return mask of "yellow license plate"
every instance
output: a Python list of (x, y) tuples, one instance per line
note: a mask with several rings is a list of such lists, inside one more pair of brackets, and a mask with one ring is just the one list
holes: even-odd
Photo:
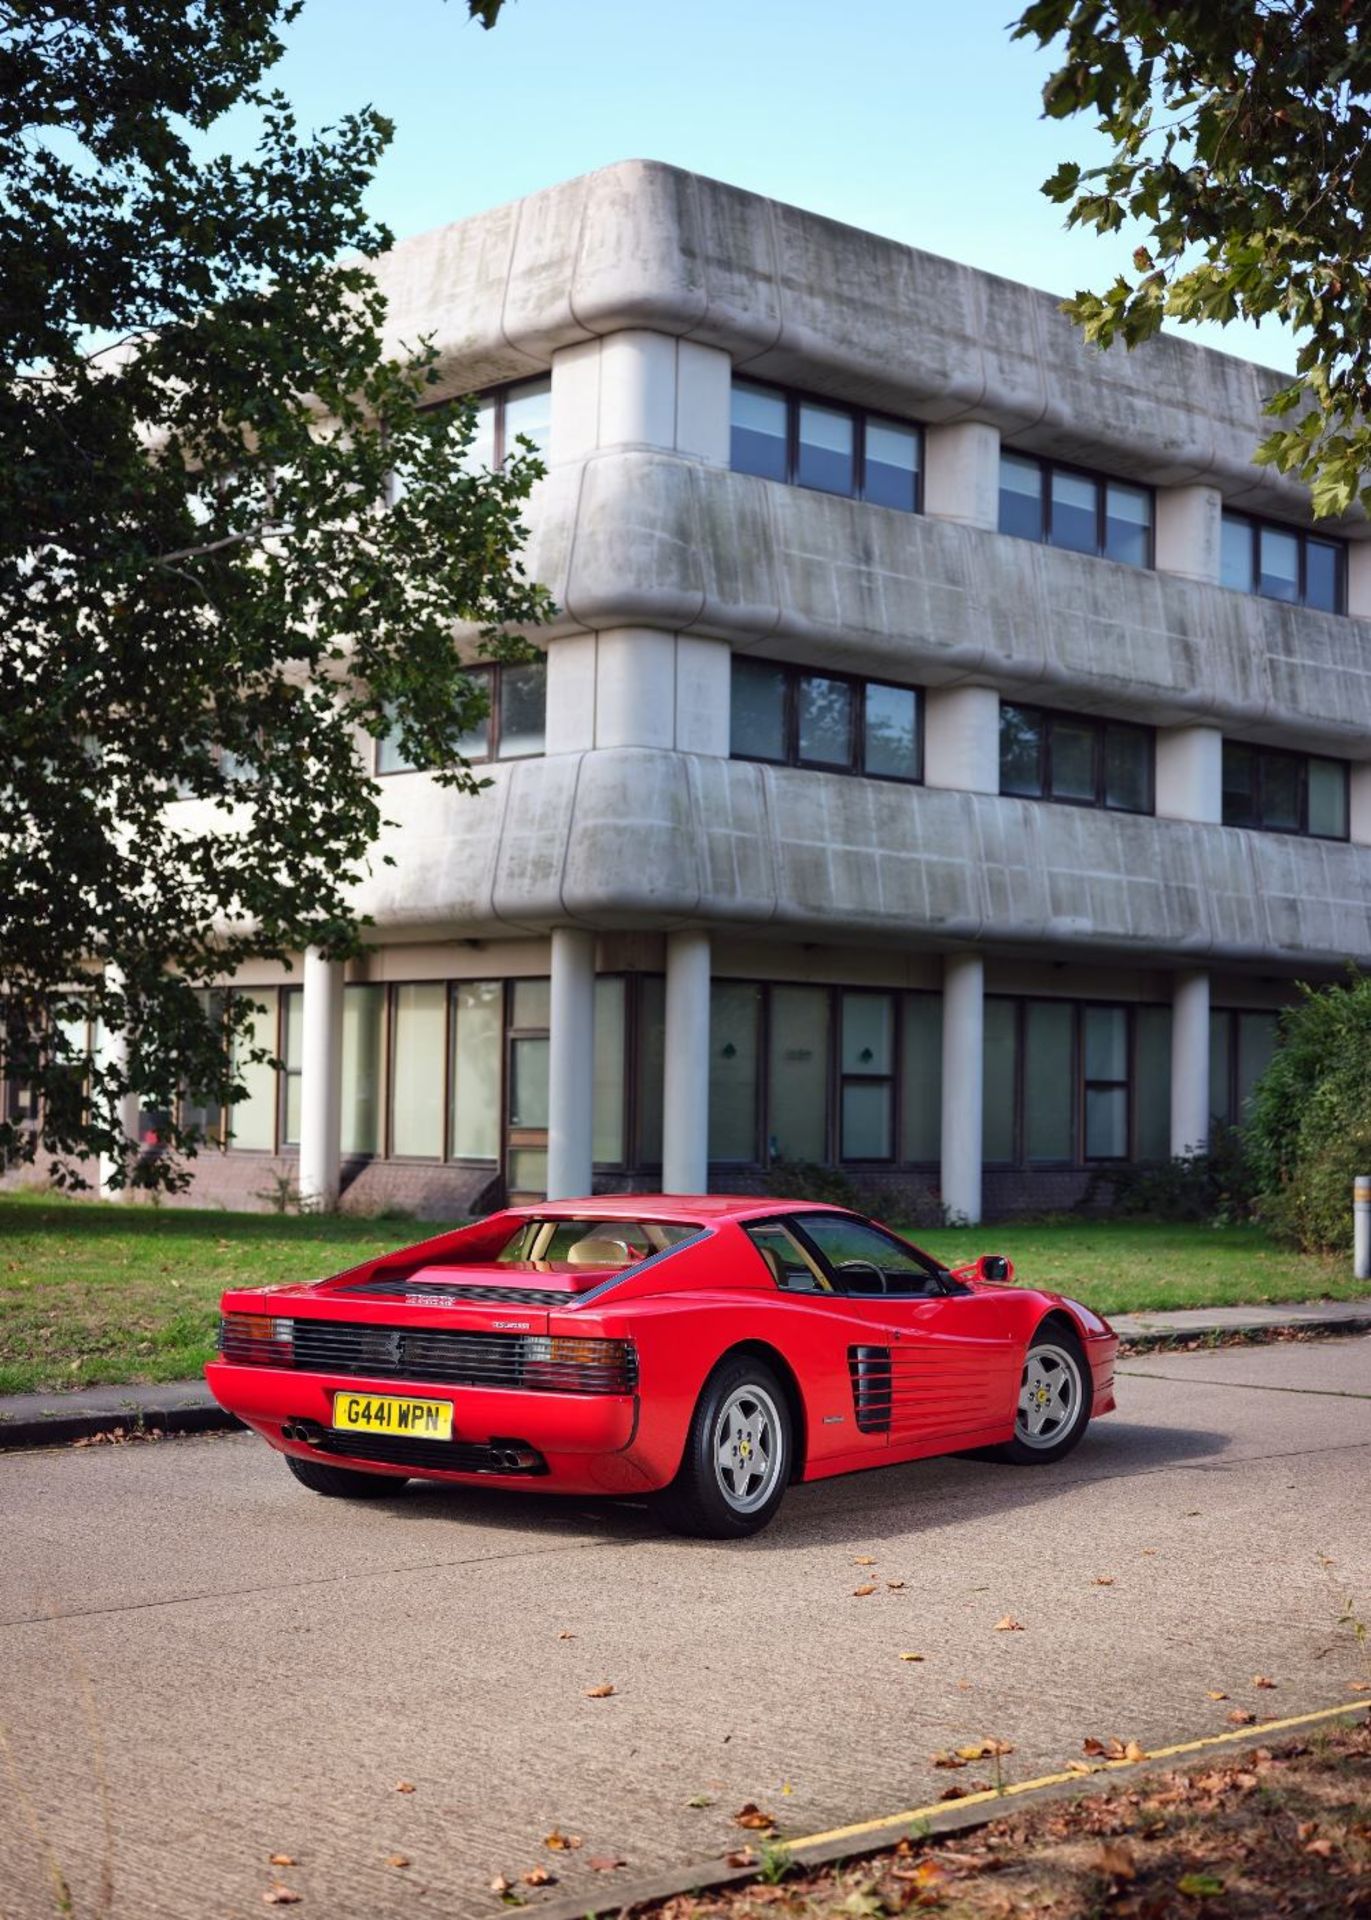
[(453, 1408), (451, 1402), (429, 1399), (336, 1392), (333, 1399), (333, 1429), (338, 1430), (371, 1432), (430, 1439), (451, 1440), (453, 1425)]

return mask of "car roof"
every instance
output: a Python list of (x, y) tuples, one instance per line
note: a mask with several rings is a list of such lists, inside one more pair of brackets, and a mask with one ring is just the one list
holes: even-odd
[(846, 1210), (819, 1203), (753, 1195), (692, 1195), (641, 1193), (560, 1200), (507, 1210), (526, 1218), (622, 1221), (654, 1221), (711, 1224), (806, 1211), (842, 1212)]

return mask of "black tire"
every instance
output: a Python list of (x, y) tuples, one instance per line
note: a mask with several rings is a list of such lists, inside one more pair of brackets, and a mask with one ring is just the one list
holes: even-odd
[[(1039, 1328), (1026, 1350), (1016, 1418), (1015, 1435), (1011, 1441), (989, 1450), (989, 1457), (1016, 1465), (1049, 1465), (1067, 1456), (1083, 1437), (1091, 1415), (1093, 1380), (1079, 1339), (1067, 1329), (1055, 1323)], [(1047, 1396), (1030, 1409), (1024, 1402), (1030, 1392)], [(1068, 1398), (1059, 1416), (1054, 1413), (1053, 1396)], [(1036, 1419), (1038, 1431), (1030, 1430)]]
[[(773, 1520), (785, 1493), (793, 1465), (793, 1427), (787, 1395), (772, 1370), (758, 1359), (742, 1354), (722, 1360), (705, 1384), (693, 1414), (680, 1469), (658, 1504), (668, 1525), (682, 1534), (715, 1539), (741, 1538), (759, 1532)], [(730, 1426), (734, 1465), (724, 1466), (720, 1451), (729, 1439), (725, 1424)]]
[(375, 1499), (395, 1493), (406, 1484), (406, 1477), (352, 1470), (333, 1466), (310, 1459), (287, 1454), (285, 1458), (286, 1465), (296, 1480), (313, 1492), (329, 1498)]

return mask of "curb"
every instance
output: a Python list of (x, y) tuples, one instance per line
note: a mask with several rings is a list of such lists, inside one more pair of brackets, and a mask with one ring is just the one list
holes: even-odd
[[(1197, 1741), (1143, 1755), (1142, 1760), (1103, 1762), (1094, 1773), (1016, 1789), (1011, 1784), (1003, 1794), (978, 1795), (974, 1803), (948, 1803), (944, 1809), (921, 1809), (841, 1830), (839, 1837), (818, 1836), (813, 1843), (780, 1841), (798, 1868), (815, 1868), (886, 1852), (916, 1824), (920, 1840), (932, 1840), (989, 1826), (1021, 1808), (1035, 1808), (1051, 1802), (1105, 1797), (1120, 1776), (1135, 1777), (1141, 1772), (1176, 1766), (1188, 1749), (1210, 1750), (1216, 1747), (1237, 1755), (1299, 1734), (1299, 1724), (1344, 1724), (1371, 1711), (1371, 1701), (1354, 1701), (1283, 1721)], [(541, 1920), (609, 1920), (680, 1895), (705, 1893), (758, 1881), (757, 1868), (722, 1868), (717, 1857), (674, 1872), (623, 1883), (608, 1900), (570, 1896), (543, 1904), (526, 1902)]]
[(62, 1445), (103, 1434), (136, 1437), (149, 1436), (155, 1431), (165, 1434), (196, 1434), (243, 1429), (244, 1423), (218, 1405), (158, 1406), (142, 1404), (128, 1408), (55, 1415), (0, 1423), (0, 1453)]
[(1371, 1333), (1371, 1320), (1364, 1312), (1325, 1319), (1242, 1323), (1222, 1327), (1198, 1328), (1188, 1330), (1161, 1328), (1120, 1332), (1119, 1358), (1159, 1351), (1216, 1349), (1226, 1346), (1277, 1344), (1289, 1336), (1311, 1339)]

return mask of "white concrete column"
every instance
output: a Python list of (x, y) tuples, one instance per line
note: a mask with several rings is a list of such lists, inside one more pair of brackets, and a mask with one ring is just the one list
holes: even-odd
[(547, 1199), (590, 1196), (593, 1181), (595, 935), (582, 929), (560, 928), (552, 930), (550, 978)]
[(297, 1185), (302, 1208), (325, 1209), (336, 1208), (340, 1190), (340, 1164), (344, 969), (342, 962), (326, 958), (317, 948), (307, 948), (303, 964), (300, 1142)]
[(1000, 434), (995, 426), (975, 420), (926, 426), (924, 436), (923, 510), (928, 516), (993, 531), (998, 527)]
[(941, 1137), (941, 1199), (946, 1213), (974, 1224), (980, 1221), (982, 1208), (984, 998), (984, 964), (979, 953), (945, 955), (943, 975)]
[(552, 358), (552, 401), (548, 466), (558, 466), (615, 447), (643, 447), (668, 451), (721, 467), (730, 464), (731, 359), (724, 351), (647, 329), (627, 329), (555, 351)]
[(1353, 844), (1371, 846), (1371, 763), (1361, 762), (1351, 764), (1349, 775), (1349, 837)]
[[(139, 1129), (140, 1099), (135, 1092), (123, 1094), (117, 1104), (116, 1125), (126, 1144), (123, 1153), (99, 1155), (97, 1170), (98, 1189), (107, 1197), (122, 1200), (134, 1198), (134, 1189), (127, 1184), (112, 1188), (111, 1182), (120, 1168), (130, 1173), (139, 1148)], [(129, 1037), (126, 1029), (115, 1032), (100, 1024), (96, 1036), (97, 1055), (102, 1066), (126, 1072), (129, 1058)], [(121, 992), (124, 982), (123, 970), (111, 962), (105, 969), (105, 984), (112, 992)]]
[(707, 1190), (708, 1158), (711, 951), (708, 933), (684, 930), (668, 935), (666, 946), (663, 1147), (663, 1192), (701, 1194)]
[(994, 688), (972, 685), (928, 689), (925, 698), (924, 729), (924, 778), (927, 786), (991, 793), (999, 791), (999, 695)]
[(1201, 484), (1156, 489), (1155, 502), (1154, 552), (1156, 569), (1200, 582), (1218, 584), (1220, 577), (1222, 496), (1219, 489)]
[(1155, 810), (1159, 817), (1219, 824), (1222, 818), (1222, 735), (1219, 729), (1206, 726), (1158, 727), (1155, 738)]
[(1177, 975), (1173, 991), (1171, 1075), (1171, 1156), (1190, 1157), (1208, 1151), (1210, 1126), (1210, 979), (1207, 972), (1198, 970)]

